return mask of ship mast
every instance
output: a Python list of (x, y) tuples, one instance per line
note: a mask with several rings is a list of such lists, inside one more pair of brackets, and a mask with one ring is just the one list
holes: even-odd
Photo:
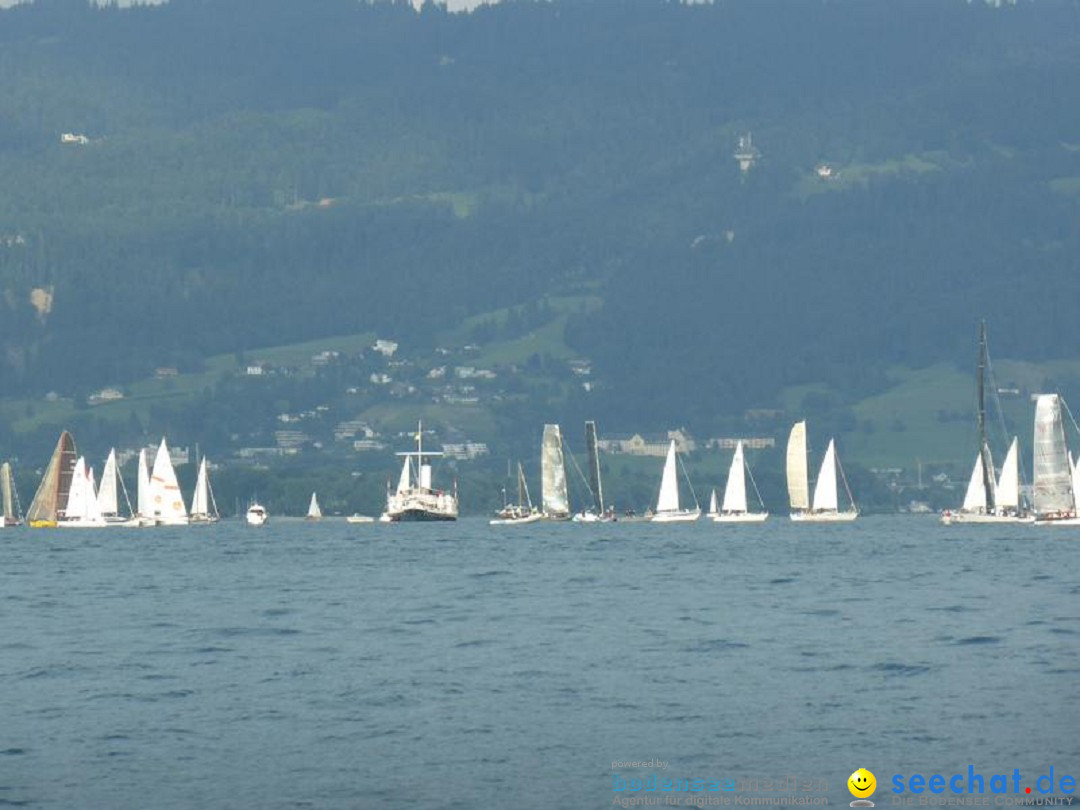
[(988, 363), (985, 320), (980, 322), (979, 337), (979, 352), (977, 364), (977, 423), (979, 443), (979, 451), (982, 463), (983, 486), (986, 500), (986, 508), (988, 513), (993, 511), (995, 506), (994, 500), (993, 465), (986, 433), (985, 388), (985, 374)]

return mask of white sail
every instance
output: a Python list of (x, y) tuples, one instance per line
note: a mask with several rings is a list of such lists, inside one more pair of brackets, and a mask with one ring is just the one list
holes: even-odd
[(806, 421), (801, 421), (794, 424), (790, 433), (787, 448), (787, 481), (791, 510), (806, 510), (810, 507), (807, 461), (806, 436)]
[(676, 448), (675, 441), (671, 440), (665, 462), (656, 511), (658, 513), (679, 511), (678, 475), (677, 470)]
[(1014, 437), (1005, 458), (996, 490), (996, 505), (999, 510), (1018, 510), (1020, 505), (1019, 478), (1018, 439)]
[(725, 489), (722, 507), (723, 512), (747, 512), (747, 504), (744, 453), (742, 441), (738, 441), (732, 461)]
[(410, 468), (411, 460), (409, 456), (405, 456), (403, 466), (400, 474), (396, 492), (400, 495), (407, 491), (411, 488), (411, 479)]
[(106, 525), (98, 505), (93, 470), (86, 468), (84, 457), (79, 457), (76, 461), (70, 484), (67, 505), (64, 515), (56, 524), (62, 527), (100, 527)]
[(89, 523), (96, 524), (100, 524), (104, 523), (96, 491), (95, 477), (93, 468), (87, 469), (87, 496), (84, 509), (84, 519)]
[(322, 517), (322, 512), (317, 500), (316, 492), (313, 492), (309, 504), (309, 506), (306, 517), (310, 519), (318, 519)]
[(191, 506), (191, 517), (207, 515), (208, 511), (208, 489), (206, 461), (203, 457), (199, 468)]
[(2, 502), (2, 519), (0, 519), (0, 526), (7, 525), (13, 525), (18, 519), (14, 499), (14, 488), (10, 463), (4, 462), (0, 467), (0, 502)]
[(145, 447), (139, 451), (138, 461), (137, 484), (137, 513), (140, 518), (152, 518), (151, 494), (150, 489), (150, 478)]
[(78, 456), (72, 475), (66, 508), (64, 514), (64, 520), (77, 521), (84, 519), (87, 513), (87, 503), (94, 495), (90, 488), (89, 480), (87, 474), (84, 457)]
[(196, 522), (215, 522), (219, 517), (209, 478), (207, 457), (203, 457), (200, 462), (192, 503), (190, 515), (190, 520)]
[(836, 511), (838, 507), (835, 450), (834, 440), (830, 439), (814, 489), (813, 502), (813, 511)]
[(713, 489), (710, 496), (708, 515), (713, 516), (718, 514), (718, 501), (716, 491), (717, 490)]
[(1037, 518), (1044, 516), (1055, 518), (1071, 516), (1076, 512), (1072, 484), (1072, 469), (1069, 458), (1062, 419), (1060, 397), (1055, 394), (1037, 396), (1034, 426), (1033, 470), (1034, 474), (1033, 494), (1034, 508)]
[(557, 424), (545, 424), (543, 434), (541, 456), (542, 490), (542, 508), (544, 513), (550, 517), (560, 518), (567, 517), (570, 511), (565, 468), (560, 429)]
[(966, 512), (985, 512), (987, 506), (986, 499), (986, 491), (984, 485), (984, 470), (982, 458), (982, 453), (977, 455), (967, 488), (962, 508)]
[(1071, 464), (1071, 478), (1074, 503), (1080, 503), (1080, 457), (1076, 461)]
[(159, 447), (150, 476), (150, 505), (154, 520), (161, 525), (187, 525), (188, 515), (164, 437)]
[(98, 509), (102, 515), (114, 516), (119, 514), (117, 479), (117, 467), (115, 455), (115, 450), (111, 449), (104, 466), (97, 497)]

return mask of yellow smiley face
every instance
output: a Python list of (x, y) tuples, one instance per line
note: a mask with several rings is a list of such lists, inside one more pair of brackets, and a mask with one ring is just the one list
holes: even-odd
[(857, 798), (866, 798), (872, 795), (876, 788), (876, 779), (873, 773), (864, 768), (860, 768), (852, 773), (847, 783), (850, 793)]

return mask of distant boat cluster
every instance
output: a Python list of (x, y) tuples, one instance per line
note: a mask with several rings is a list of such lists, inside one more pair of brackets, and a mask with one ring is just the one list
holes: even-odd
[[(655, 508), (639, 516), (631, 510), (619, 516), (612, 505), (605, 503), (599, 460), (596, 423), (588, 420), (585, 425), (588, 477), (573, 463), (589, 491), (589, 502), (577, 511), (571, 511), (564, 449), (560, 425), (545, 424), (541, 446), (541, 505), (535, 506), (532, 502), (521, 463), (517, 466), (518, 503), (506, 503), (490, 522), (494, 525), (526, 524), (542, 520), (585, 522), (610, 522), (618, 520), (643, 520), (662, 523), (683, 523), (697, 521), (703, 513), (678, 453), (675, 441), (671, 440), (667, 451)], [(848, 522), (855, 519), (858, 513), (836, 454), (834, 441), (830, 440), (815, 486), (812, 502), (809, 497), (808, 465), (805, 421), (799, 421), (791, 429), (787, 450), (787, 476), (792, 520), (807, 522)], [(760, 523), (769, 518), (746, 460), (743, 443), (739, 440), (734, 451), (722, 502), (718, 501), (716, 491), (712, 491), (706, 517), (718, 523)], [(838, 509), (837, 471), (846, 491), (849, 506), (843, 510)], [(694, 506), (684, 506), (680, 496), (680, 469)], [(758, 509), (750, 510), (747, 492), (747, 479), (753, 488)]]
[[(94, 470), (77, 451), (74, 440), (68, 431), (62, 431), (35, 495), (26, 513), (25, 521), (31, 528), (81, 528), (173, 526), (216, 522), (219, 515), (210, 484), (206, 459), (201, 461), (190, 513), (186, 508), (164, 437), (150, 469), (145, 449), (139, 453), (136, 503), (133, 508), (117, 463), (115, 451), (111, 450), (106, 460), (99, 485), (95, 481)], [(9, 472), (5, 493), (5, 525), (15, 525), (21, 520), (14, 509), (8, 519), (8, 493), (11, 489)]]
[(1059, 394), (1041, 394), (1036, 399), (1033, 434), (1033, 483), (1030, 503), (1025, 503), (1021, 493), (1018, 437), (1013, 436), (999, 474), (996, 478), (986, 427), (986, 383), (990, 368), (985, 322), (980, 322), (976, 373), (978, 450), (962, 505), (959, 509), (946, 511), (941, 518), (943, 524), (966, 523), (982, 524), (1021, 523), (1067, 526), (1080, 524), (1080, 458), (1074, 460), (1068, 448), (1064, 418), (1069, 409)]

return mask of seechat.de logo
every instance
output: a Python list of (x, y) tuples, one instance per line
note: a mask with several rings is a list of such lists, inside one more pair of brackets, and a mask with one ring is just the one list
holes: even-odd
[[(903, 794), (907, 792), (918, 795), (927, 792), (933, 794), (1008, 794), (1030, 796), (1034, 790), (1037, 795), (1045, 796), (1060, 793), (1070, 797), (1076, 791), (1077, 779), (1069, 774), (1059, 774), (1056, 779), (1054, 766), (1048, 767), (1048, 772), (1033, 778), (1023, 776), (1018, 768), (1014, 768), (1011, 774), (1002, 773), (986, 774), (977, 772), (974, 765), (969, 765), (966, 773), (924, 775), (917, 772), (909, 775), (897, 774), (892, 777), (892, 794)], [(995, 804), (1009, 803), (995, 801)]]
[(874, 774), (865, 768), (860, 768), (851, 774), (847, 782), (848, 790), (856, 799), (850, 803), (850, 807), (874, 807), (874, 803), (868, 799), (875, 792), (877, 783)]

